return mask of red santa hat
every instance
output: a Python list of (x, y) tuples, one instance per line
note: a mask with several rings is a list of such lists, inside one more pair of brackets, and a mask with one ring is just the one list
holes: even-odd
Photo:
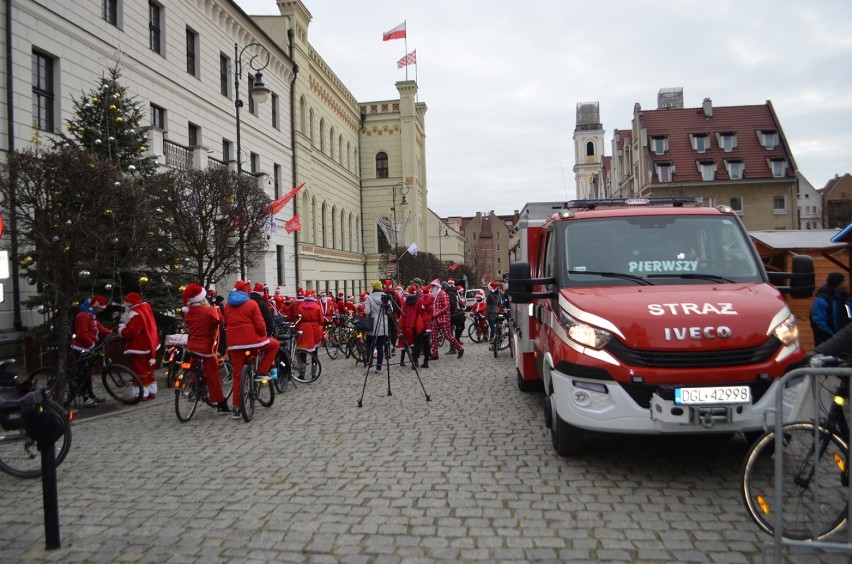
[(407, 289), (407, 292), (410, 294), (416, 294), (417, 292), (417, 288), (415, 284), (410, 284)]
[(252, 293), (256, 293), (261, 294), (263, 293), (264, 287), (261, 283), (257, 282), (254, 286), (252, 290)]
[(304, 297), (304, 289), (300, 287), (297, 290), (297, 298), (301, 298)]
[(131, 292), (124, 296), (123, 301), (133, 306), (138, 305), (142, 303), (142, 298), (140, 294), (135, 292)]
[(347, 295), (347, 301), (350, 302), (354, 302), (354, 297), (353, 295), (349, 295), (348, 297)]
[(339, 299), (343, 299), (344, 297), (344, 293), (342, 292), (338, 292), (337, 296)]
[(316, 298), (316, 293), (314, 290), (310, 289), (305, 292), (304, 298), (310, 300), (315, 300)]
[(100, 295), (93, 295), (90, 299), (89, 304), (90, 302), (90, 307), (106, 308), (107, 304), (108, 304), (107, 300), (104, 296)]
[(251, 289), (250, 285), (247, 281), (239, 280), (235, 283), (234, 290), (241, 291), (247, 293), (249, 293)]
[(185, 313), (189, 311), (189, 305), (200, 303), (206, 298), (207, 293), (205, 289), (198, 284), (192, 283), (186, 286), (183, 293), (183, 307), (180, 309)]
[(489, 288), (491, 292), (496, 292), (498, 289), (498, 283), (495, 281), (493, 281), (489, 283)]
[(275, 291), (275, 295), (279, 295), (281, 294), (281, 290), (280, 287), (276, 287)]

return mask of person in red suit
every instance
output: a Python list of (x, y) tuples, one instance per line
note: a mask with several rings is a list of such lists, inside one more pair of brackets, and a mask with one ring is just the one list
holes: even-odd
[(135, 292), (130, 292), (123, 299), (123, 304), (125, 311), (118, 329), (118, 334), (127, 341), (124, 353), (129, 357), (129, 366), (140, 378), (143, 388), (142, 400), (155, 399), (157, 395), (157, 385), (155, 376), (156, 353), (159, 346), (159, 339), (156, 324), (151, 306), (142, 300), (141, 295)]
[(240, 280), (236, 284), (233, 290), (229, 292), (225, 309), (225, 322), (228, 329), (228, 350), (234, 371), (233, 380), (233, 403), (232, 418), (237, 419), (242, 417), (239, 409), (240, 401), (240, 375), (246, 359), (245, 351), (251, 349), (258, 349), (263, 355), (258, 366), (258, 374), (262, 377), (267, 376), (274, 362), (279, 345), (277, 340), (267, 336), (266, 325), (258, 305), (255, 301), (250, 299), (249, 295), (251, 288), (248, 282)]
[(276, 287), (273, 297), (274, 309), (275, 313), (279, 315), (284, 315), (284, 308), (285, 300), (284, 296), (282, 296), (280, 287)]
[(480, 294), (478, 294), (471, 308), (471, 314), (474, 318), (474, 322), (478, 325), (483, 333), (487, 335), (488, 327), (486, 319), (486, 306), (485, 302)]
[(225, 414), (231, 411), (225, 399), (220, 376), (220, 368), (217, 356), (219, 329), (223, 321), (218, 308), (208, 303), (205, 299), (206, 293), (204, 288), (198, 284), (193, 283), (186, 285), (183, 295), (183, 304), (184, 320), (188, 328), (188, 337), (186, 350), (202, 359), (205, 380), (207, 385), (209, 400), (217, 405), (217, 413)]
[(84, 407), (94, 407), (107, 400), (101, 396), (96, 396), (92, 386), (91, 369), (92, 360), (87, 358), (88, 354), (95, 346), (100, 338), (110, 333), (110, 329), (102, 324), (97, 319), (97, 315), (105, 310), (107, 303), (106, 298), (100, 295), (95, 295), (82, 303), (74, 320), (74, 334), (71, 344), (73, 364), (71, 366), (72, 373), (82, 373), (82, 379), (81, 383), (84, 397)]
[(449, 297), (446, 291), (442, 287), (442, 283), (438, 278), (430, 282), (431, 292), (435, 300), (434, 305), (434, 316), (432, 320), (432, 340), (431, 347), (432, 359), (438, 359), (438, 347), (439, 335), (443, 334), (445, 338), (450, 344), (453, 350), (457, 351), (458, 357), (461, 358), (464, 353), (464, 349), (460, 342), (454, 336), (450, 326), (450, 306)]
[(428, 368), (428, 361), (429, 353), (428, 346), (423, 349), (423, 335), (430, 323), (431, 311), (427, 318), (423, 300), (416, 285), (410, 284), (402, 298), (401, 314), (399, 322), (400, 330), (401, 365), (405, 366), (405, 344), (410, 347), (412, 370), (418, 364), (421, 351), (425, 351), (425, 356), (423, 368)]
[[(322, 338), (325, 324), (325, 319), (322, 312), (322, 309), (316, 298), (315, 290), (307, 290), (303, 301), (300, 307), (301, 316), (301, 320), (297, 328), (302, 332), (297, 338), (297, 345), (299, 349), (303, 349), (307, 351), (315, 351)], [(300, 356), (301, 361), (299, 370), (300, 374), (300, 378), (304, 379), (305, 373), (306, 354), (301, 351)], [(318, 370), (318, 366), (312, 365), (313, 375)]]

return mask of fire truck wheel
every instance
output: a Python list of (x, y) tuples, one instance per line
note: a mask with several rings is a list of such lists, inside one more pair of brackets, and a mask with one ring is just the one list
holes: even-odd
[(567, 423), (554, 411), (553, 416), (556, 420), (555, 430), (551, 429), (551, 437), (553, 446), (559, 456), (570, 456), (580, 454), (582, 451), (584, 431)]

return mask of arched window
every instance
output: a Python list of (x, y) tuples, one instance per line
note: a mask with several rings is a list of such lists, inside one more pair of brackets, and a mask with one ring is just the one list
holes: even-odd
[(337, 215), (336, 206), (333, 206), (331, 212), (331, 229), (332, 233), (331, 240), (331, 248), (336, 248), (337, 242), (337, 228), (336, 219)]
[(307, 130), (306, 113), (306, 102), (303, 96), (300, 100), (300, 119), (301, 132), (304, 136)]
[(379, 152), (376, 156), (376, 178), (389, 178), (388, 161), (388, 155), (384, 152)]
[(351, 212), (348, 216), (348, 246), (347, 248), (350, 252), (353, 251), (353, 234), (352, 227), (353, 229), (352, 216)]
[(390, 244), (384, 232), (378, 224), (376, 225), (377, 239), (377, 253), (384, 253), (390, 250)]
[(321, 207), (321, 243), (322, 247), (327, 247), (326, 234), (326, 205), (324, 201)]
[(311, 242), (316, 244), (317, 240), (317, 224), (318, 224), (316, 212), (316, 202), (315, 198), (312, 198), (311, 203)]
[(343, 150), (343, 141), (342, 136), (341, 134), (338, 138), (338, 162), (342, 165), (344, 161)]
[(347, 141), (346, 160), (346, 168), (351, 171), (351, 143)]
[(335, 130), (333, 126), (330, 128), (329, 143), (329, 156), (333, 161), (334, 159), (334, 144)]
[(314, 116), (313, 111), (311, 108), (309, 111), (308, 132), (308, 136), (313, 143), (313, 132)]
[(321, 119), (319, 128), (320, 144), (320, 151), (324, 154), (325, 146), (325, 126), (324, 119)]
[(594, 156), (595, 154), (595, 147), (594, 142), (590, 141), (586, 143), (586, 155), (589, 156)]
[(340, 249), (345, 250), (346, 248), (346, 244), (345, 240), (346, 236), (345, 225), (345, 215), (342, 209), (339, 216)]
[(361, 249), (360, 240), (360, 221), (357, 215), (355, 220), (354, 243), (354, 250), (359, 253)]

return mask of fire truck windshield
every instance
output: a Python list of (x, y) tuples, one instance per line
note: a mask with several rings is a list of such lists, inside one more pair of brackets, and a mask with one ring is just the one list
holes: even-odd
[(564, 272), (567, 286), (633, 285), (646, 281), (655, 285), (762, 282), (765, 276), (757, 261), (757, 256), (741, 224), (728, 216), (704, 215), (667, 215), (663, 216), (629, 216), (590, 218), (564, 222), (562, 234), (565, 243)]

